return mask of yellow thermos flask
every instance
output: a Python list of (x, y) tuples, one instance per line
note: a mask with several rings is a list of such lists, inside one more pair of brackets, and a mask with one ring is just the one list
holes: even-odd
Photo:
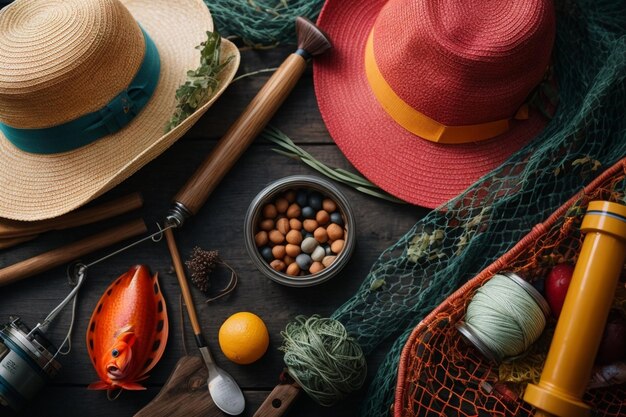
[(590, 415), (590, 407), (581, 401), (591, 375), (592, 369), (626, 256), (626, 206), (606, 201), (592, 201), (589, 205), (581, 226), (581, 231), (586, 234), (566, 297), (539, 383), (528, 385), (524, 395), (524, 400), (538, 409), (536, 416), (585, 417)]

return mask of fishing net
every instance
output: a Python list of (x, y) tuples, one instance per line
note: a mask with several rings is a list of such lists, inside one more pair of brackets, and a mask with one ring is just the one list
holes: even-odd
[[(447, 299), (421, 322), (411, 334), (401, 356), (395, 407), (395, 416), (418, 416), (462, 415), (481, 416), (532, 416), (532, 408), (521, 399), (526, 383), (538, 381), (555, 323), (551, 321), (543, 337), (531, 347), (527, 356), (499, 366), (491, 363), (464, 342), (454, 325), (463, 318), (468, 304), (477, 289), (496, 273), (505, 270), (517, 272), (531, 282), (541, 282), (551, 267), (562, 262), (575, 263), (582, 244), (583, 236), (579, 229), (589, 200), (607, 200), (624, 204), (626, 185), (626, 159), (622, 159), (582, 192), (556, 211), (546, 222), (538, 225), (513, 248)], [(584, 402), (592, 406), (595, 416), (626, 416), (626, 384), (605, 388), (588, 390), (584, 398)], [(615, 307), (623, 310), (622, 300), (616, 299)]]
[[(363, 416), (387, 416), (393, 400), (400, 353), (414, 327), (452, 292), (507, 251), (532, 229), (602, 171), (626, 155), (626, 86), (626, 7), (620, 2), (599, 0), (555, 1), (557, 12), (557, 35), (554, 53), (554, 68), (559, 87), (560, 103), (555, 117), (537, 138), (496, 170), (481, 179), (462, 194), (419, 221), (395, 244), (383, 252), (374, 264), (357, 293), (331, 316), (342, 322), (368, 354), (384, 340), (393, 335), (397, 338), (375, 376), (362, 411)], [(441, 351), (433, 350), (429, 362), (439, 369), (438, 381), (445, 381), (446, 393), (451, 394), (449, 382), (473, 371), (475, 364), (466, 361), (454, 368), (441, 357)], [(477, 387), (464, 403), (480, 403), (481, 391)], [(416, 401), (428, 403), (430, 399), (417, 397)], [(456, 404), (453, 416), (463, 407)], [(457, 415), (476, 415), (470, 412)]]
[(280, 43), (296, 43), (295, 23), (296, 16), (304, 16), (315, 22), (323, 4), (323, 0), (204, 0), (211, 11), (216, 27), (223, 36), (238, 36), (248, 45), (255, 47), (265, 47), (274, 46)]

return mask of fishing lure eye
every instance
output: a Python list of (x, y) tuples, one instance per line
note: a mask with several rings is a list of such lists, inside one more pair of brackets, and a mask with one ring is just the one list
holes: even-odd
[(113, 349), (112, 352), (111, 351), (113, 357), (116, 358), (119, 356), (119, 351), (117, 349)]

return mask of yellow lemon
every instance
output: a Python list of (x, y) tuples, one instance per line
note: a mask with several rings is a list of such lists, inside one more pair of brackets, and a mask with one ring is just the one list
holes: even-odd
[(221, 326), (219, 332), (219, 344), (222, 351), (227, 358), (235, 363), (244, 365), (253, 363), (262, 357), (268, 349), (269, 343), (269, 334), (265, 323), (255, 314), (248, 312), (239, 312), (229, 317)]

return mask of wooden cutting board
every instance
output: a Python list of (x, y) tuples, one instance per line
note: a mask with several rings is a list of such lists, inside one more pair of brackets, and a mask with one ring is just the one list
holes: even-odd
[(159, 393), (150, 403), (137, 413), (134, 417), (188, 417), (192, 416), (223, 417), (224, 415), (213, 402), (209, 393), (207, 384), (208, 372), (200, 356), (183, 356), (177, 363), (174, 370)]

